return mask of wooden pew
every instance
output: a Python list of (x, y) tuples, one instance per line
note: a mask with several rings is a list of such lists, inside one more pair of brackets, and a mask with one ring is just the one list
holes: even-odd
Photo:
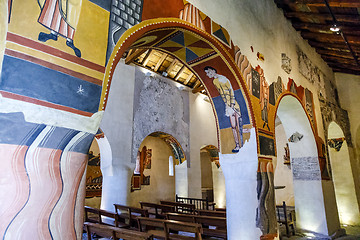
[(204, 199), (194, 198), (181, 197), (177, 195), (176, 196), (175, 201), (178, 202), (184, 203), (193, 204), (195, 205), (196, 209), (209, 210), (214, 210), (215, 208), (216, 203), (212, 202), (209, 201), (208, 198)]
[[(153, 234), (154, 238), (159, 239), (157, 238), (168, 240), (202, 240), (202, 229), (200, 224), (184, 222), (175, 221), (171, 220), (157, 219), (152, 218), (138, 217), (137, 219), (138, 221), (139, 231), (143, 232), (144, 231), (149, 232), (147, 233)], [(181, 232), (191, 233), (195, 236), (189, 236), (181, 235)]]
[(176, 206), (175, 207), (175, 211), (178, 212), (194, 214), (195, 212), (195, 206), (194, 204), (182, 203), (178, 202), (170, 201), (161, 200), (160, 203), (164, 205)]
[(144, 217), (148, 217), (149, 215), (148, 210), (140, 208), (133, 207), (124, 205), (116, 204), (114, 204), (115, 210), (116, 213), (121, 217), (128, 218), (130, 227), (138, 228), (136, 218), (140, 216)]
[(284, 200), (282, 205), (276, 205), (277, 216), (277, 220), (280, 224), (284, 224), (285, 225), (287, 237), (290, 237), (290, 226), (292, 229), (292, 234), (295, 235), (295, 211), (288, 211), (287, 208), (285, 201)]
[(153, 238), (152, 234), (138, 231), (121, 228), (96, 223), (85, 222), (84, 227), (87, 233), (87, 239), (89, 240), (93, 239), (91, 238), (92, 234), (95, 234), (101, 237), (108, 238), (110, 238), (114, 240), (122, 239), (127, 240), (152, 240)]
[(166, 219), (166, 213), (169, 212), (175, 212), (175, 206), (166, 205), (140, 201), (141, 208), (143, 209), (147, 209), (148, 211), (149, 216), (153, 216), (156, 218)]
[(226, 217), (226, 212), (222, 211), (206, 210), (196, 210), (197, 215), (206, 216), (222, 217)]
[(129, 225), (125, 223), (127, 219), (123, 217), (120, 218), (119, 215), (113, 212), (108, 211), (91, 207), (85, 206), (85, 217), (84, 221), (87, 222), (97, 223), (119, 227), (129, 227)]
[(203, 232), (203, 236), (210, 237), (216, 237), (224, 239), (227, 239), (226, 220), (226, 218), (222, 217), (204, 216), (198, 215), (194, 215), (175, 213), (167, 213), (167, 219), (169, 220), (173, 220), (187, 222), (197, 223), (202, 225)]

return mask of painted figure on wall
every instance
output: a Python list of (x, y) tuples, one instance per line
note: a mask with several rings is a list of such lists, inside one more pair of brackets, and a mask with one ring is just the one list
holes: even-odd
[(76, 28), (79, 18), (82, 4), (82, 0), (38, 0), (38, 3), (41, 9), (41, 12), (38, 21), (42, 25), (50, 30), (50, 33), (46, 33), (42, 32), (39, 33), (38, 40), (44, 42), (51, 40), (57, 41), (59, 35), (66, 38), (66, 45), (74, 50), (74, 52), (77, 57), (81, 57), (81, 51), (75, 47), (73, 40)]
[(238, 153), (243, 144), (243, 127), (242, 118), (239, 105), (235, 98), (235, 94), (229, 79), (222, 75), (218, 74), (216, 69), (210, 66), (208, 66), (203, 69), (209, 78), (213, 78), (213, 83), (218, 91), (225, 105), (225, 116), (229, 117), (232, 130), (236, 146), (231, 152)]
[(265, 128), (266, 126), (269, 131), (270, 131), (270, 129), (268, 123), (268, 111), (269, 93), (269, 86), (265, 79), (264, 74), (262, 69), (259, 69), (260, 79), (260, 99), (261, 113), (261, 117), (264, 122), (262, 127)]

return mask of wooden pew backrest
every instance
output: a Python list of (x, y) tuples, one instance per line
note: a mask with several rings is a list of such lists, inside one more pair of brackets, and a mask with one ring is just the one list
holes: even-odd
[(132, 230), (120, 228), (94, 223), (84, 222), (84, 226), (87, 232), (88, 238), (88, 240), (91, 240), (91, 234), (94, 233), (102, 237), (115, 239), (134, 240), (152, 240), (153, 236), (149, 233), (140, 232)]

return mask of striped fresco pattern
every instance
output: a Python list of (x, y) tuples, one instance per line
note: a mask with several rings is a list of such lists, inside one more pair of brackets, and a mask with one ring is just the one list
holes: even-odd
[[(0, 239), (26, 239), (30, 237), (34, 239), (76, 239), (75, 222), (75, 206), (80, 184), (84, 174), (87, 160), (87, 151), (94, 135), (87, 133), (58, 127), (28, 123), (22, 118), (20, 113), (14, 114), (6, 114), (0, 113), (0, 123), (7, 121), (6, 125), (13, 128), (1, 129), (0, 146), (0, 153), (2, 157), (2, 167), (0, 171), (0, 191), (7, 194), (1, 194), (0, 199), (1, 206), (0, 211)], [(20, 135), (11, 133), (22, 133), (20, 137), (11, 137)]]

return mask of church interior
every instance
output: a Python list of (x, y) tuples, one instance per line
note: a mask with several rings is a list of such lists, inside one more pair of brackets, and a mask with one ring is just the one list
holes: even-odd
[(360, 239), (360, 22), (360, 2), (356, 0), (229, 0), (225, 1), (185, 0), (0, 0), (0, 147), (1, 158), (0, 179), (0, 238), (6, 240), (35, 239), (88, 239), (228, 239), (232, 240), (315, 239)]

